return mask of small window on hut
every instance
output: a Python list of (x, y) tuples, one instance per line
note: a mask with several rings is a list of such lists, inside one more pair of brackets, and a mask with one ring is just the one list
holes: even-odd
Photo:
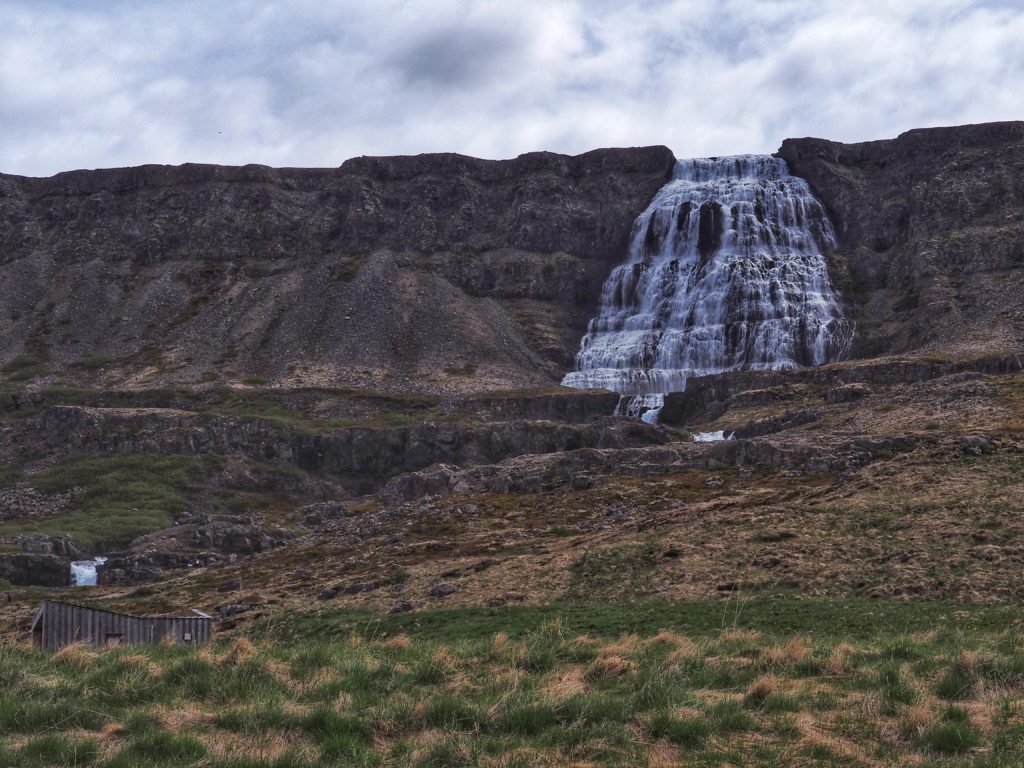
[(106, 634), (104, 646), (108, 648), (123, 645), (124, 634)]

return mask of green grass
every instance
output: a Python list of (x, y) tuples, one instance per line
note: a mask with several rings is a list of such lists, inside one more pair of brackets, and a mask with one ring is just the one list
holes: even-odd
[(23, 381), (48, 373), (49, 369), (44, 356), (38, 354), (26, 353), (14, 359), (0, 370), (9, 381)]
[[(122, 546), (139, 536), (171, 526), (176, 518), (191, 510), (214, 514), (249, 514), (257, 512), (273, 515), (287, 498), (286, 493), (259, 493), (234, 491), (218, 485), (218, 474), (224, 466), (222, 457), (211, 455), (200, 457), (147, 454), (121, 454), (117, 455), (66, 458), (36, 473), (26, 475), (16, 466), (0, 466), (0, 488), (22, 481), (47, 494), (71, 492), (71, 505), (48, 517), (0, 520), (0, 538), (29, 532), (71, 536), (82, 548), (105, 548)], [(249, 460), (246, 465), (255, 476), (264, 479), (275, 477), (287, 482), (307, 477), (303, 470), (288, 464), (268, 464)]]
[(979, 745), (981, 741), (981, 736), (971, 722), (970, 718), (964, 710), (957, 708), (951, 708), (945, 713), (944, 722), (934, 724), (922, 733), (920, 742), (931, 751), (946, 754), (958, 754), (966, 752)]
[(451, 376), (466, 377), (471, 377), (476, 374), (477, 366), (471, 363), (467, 363), (460, 366), (448, 366), (443, 369), (445, 373)]
[(16, 464), (0, 464), (0, 488), (7, 487), (16, 483), (22, 479), (23, 475), (22, 468)]
[(634, 591), (642, 591), (655, 570), (658, 545), (654, 540), (644, 543), (623, 545), (585, 553), (576, 559), (571, 566), (573, 581), (569, 590), (576, 595), (600, 595), (607, 592), (621, 590), (624, 584)]
[(496, 608), (447, 608), (383, 616), (374, 612), (352, 609), (328, 609), (279, 617), (273, 622), (274, 632), (313, 639), (358, 635), (367, 639), (404, 633), (441, 641), (457, 641), (484, 638), (501, 631), (517, 638), (535, 632), (540, 626), (557, 619), (566, 631), (608, 637), (628, 633), (650, 634), (665, 628), (687, 633), (704, 634), (730, 628), (752, 628), (775, 637), (799, 634), (848, 639), (886, 638), (889, 647), (908, 642), (907, 636), (939, 626), (946, 631), (974, 632), (1012, 625), (1020, 616), (1012, 606), (988, 605), (963, 605), (931, 602), (817, 598), (813, 599), (759, 599), (744, 601), (671, 602), (646, 599), (627, 603), (576, 602), (533, 606), (507, 606)]
[(712, 732), (712, 726), (704, 719), (696, 717), (680, 717), (664, 712), (659, 712), (652, 717), (648, 730), (651, 736), (657, 739), (664, 738), (675, 744), (693, 749), (702, 746), (710, 736)]
[(44, 493), (76, 492), (71, 507), (49, 518), (0, 521), (0, 537), (26, 533), (45, 533), (53, 535), (69, 535), (84, 547), (123, 545), (139, 535), (171, 526), (175, 517), (189, 509), (184, 490), (203, 473), (203, 461), (189, 457), (127, 454), (107, 457), (80, 457), (63, 460), (33, 475), (23, 478)]
[(117, 361), (103, 354), (93, 352), (82, 356), (71, 364), (71, 367), (82, 371), (95, 372)]
[[(208, 417), (229, 416), (244, 420), (263, 420), (279, 428), (303, 434), (313, 434), (327, 430), (349, 428), (396, 428), (412, 426), (427, 420), (453, 419), (440, 411), (438, 399), (430, 396), (398, 394), (369, 390), (318, 388), (279, 390), (265, 387), (269, 380), (261, 375), (248, 375), (241, 378), (254, 389), (219, 386), (198, 389), (164, 387), (127, 391), (94, 389), (89, 387), (53, 386), (40, 391), (47, 405), (85, 405), (95, 407), (141, 408), (176, 408), (195, 411)], [(357, 404), (366, 414), (357, 418), (325, 417), (316, 412), (317, 403), (345, 400)], [(19, 358), (6, 382), (0, 382), (4, 393), (17, 394), (22, 387), (16, 382), (25, 363)], [(90, 371), (119, 362), (87, 356), (73, 365), (79, 371)], [(32, 417), (38, 410), (24, 409), (5, 413), (7, 419)]]
[[(683, 604), (675, 614), (661, 604), (661, 625), (677, 632), (622, 634), (608, 615), (622, 606), (591, 607), (592, 631), (579, 633), (581, 615), (558, 605), (532, 614), (544, 620), (527, 628), (524, 610), (515, 635), (459, 628), (471, 615), (434, 610), (448, 621), (443, 638), (436, 624), (388, 636), (342, 631), (322, 639), (292, 636), (191, 648), (158, 645), (102, 651), (79, 647), (53, 655), (14, 645), (0, 647), (0, 765), (198, 766), (266, 768), (270, 766), (560, 766), (575, 763), (639, 768), (670, 759), (681, 765), (835, 765), (1016, 766), (1024, 762), (1024, 634), (1009, 629), (1012, 610), (970, 608), (959, 618), (946, 616), (944, 606), (880, 605), (860, 622), (860, 640), (821, 623), (798, 637), (780, 631), (788, 622), (752, 603), (742, 630), (710, 624), (711, 605)], [(977, 684), (953, 706), (931, 691), (953, 665), (969, 667)], [(685, 633), (677, 630), (682, 615), (703, 616)], [(868, 603), (845, 604), (846, 615), (866, 610)], [(998, 681), (998, 696), (983, 687), (985, 681)], [(819, 619), (835, 607), (814, 604)], [(856, 658), (856, 664), (838, 664), (836, 658)]]

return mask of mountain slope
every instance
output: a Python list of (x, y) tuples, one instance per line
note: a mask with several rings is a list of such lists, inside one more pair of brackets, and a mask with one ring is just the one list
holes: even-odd
[(779, 152), (795, 174), (806, 178), (829, 211), (841, 240), (833, 261), (838, 280), (854, 310), (858, 324), (858, 352), (860, 356), (918, 351), (952, 354), (1003, 353), (1024, 348), (1024, 190), (1024, 121), (914, 130), (890, 140), (847, 145), (820, 139), (787, 139)]
[(251, 376), (292, 383), (435, 390), (457, 387), (520, 386), (553, 382), (569, 363), (606, 272), (621, 258), (634, 219), (670, 174), (675, 159), (666, 147), (598, 151), (575, 157), (536, 152), (509, 161), (486, 161), (455, 155), (353, 159), (336, 169), (235, 168), (193, 165), (68, 172), (46, 179), (0, 176), (0, 363), (26, 375), (54, 371), (76, 380), (90, 379), (133, 386)]

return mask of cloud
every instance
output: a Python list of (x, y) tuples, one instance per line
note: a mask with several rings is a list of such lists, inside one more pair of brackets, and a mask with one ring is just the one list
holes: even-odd
[(913, 127), (1020, 118), (1024, 99), (1024, 9), (1014, 0), (902, 0), (899, 4), (856, 0), (501, 0), (352, 0), (330, 3), (301, 0), (142, 1), (0, 0), (0, 125), (0, 170), (40, 176), (72, 168), (184, 162), (331, 166), (355, 155), (455, 151), (487, 157), (506, 157), (537, 149), (577, 153), (596, 147), (666, 143), (681, 156), (773, 151), (786, 136), (816, 135), (848, 141), (887, 137)]

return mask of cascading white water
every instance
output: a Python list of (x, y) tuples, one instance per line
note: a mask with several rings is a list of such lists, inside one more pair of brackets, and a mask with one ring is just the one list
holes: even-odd
[(684, 390), (687, 378), (735, 369), (777, 369), (816, 365), (842, 358), (849, 350), (853, 327), (844, 318), (828, 276), (824, 254), (835, 247), (835, 235), (826, 213), (804, 180), (789, 175), (785, 161), (769, 156), (750, 155), (678, 161), (671, 181), (662, 188), (634, 225), (628, 257), (605, 281), (599, 316), (592, 320), (577, 357), (577, 370), (564, 377), (564, 386), (611, 389), (625, 396), (616, 413), (654, 420), (665, 393)]
[(73, 561), (70, 566), (71, 576), (71, 582), (73, 586), (96, 586), (98, 579), (97, 567), (103, 564), (107, 561), (107, 557), (97, 557), (93, 560), (77, 561)]

